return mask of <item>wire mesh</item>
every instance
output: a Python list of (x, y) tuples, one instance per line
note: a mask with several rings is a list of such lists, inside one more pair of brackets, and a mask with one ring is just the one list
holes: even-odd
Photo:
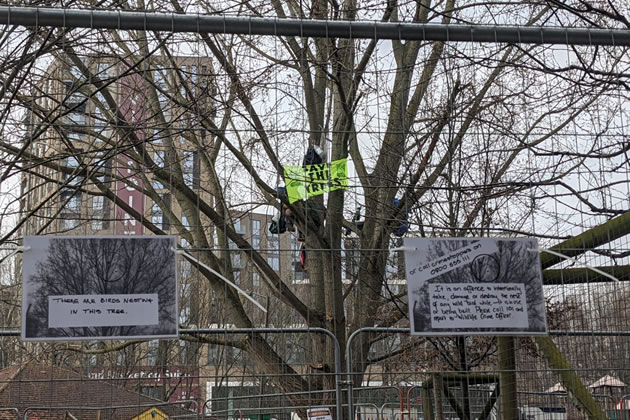
[[(328, 407), (334, 417), (367, 420), (628, 418), (630, 373), (629, 293), (627, 92), (628, 56), (620, 38), (596, 49), (597, 41), (549, 45), (539, 31), (541, 45), (500, 41), (504, 30), (483, 27), (492, 43), (460, 43), (447, 32), (445, 42), (411, 41), (401, 32), (384, 42), (376, 22), (430, 24), (495, 24), (528, 27), (551, 25), (575, 28), (599, 26), (627, 31), (628, 5), (579, 12), (557, 4), (540, 5), (492, 3), (455, 8), (450, 1), (429, 7), (424, 2), (327, 5), (279, 2), (276, 8), (264, 2), (175, 3), (128, 4), (125, 9), (212, 15), (225, 23), (210, 35), (199, 27), (182, 33), (141, 20), (130, 31), (114, 20), (110, 31), (95, 24), (1, 28), (0, 145), (0, 407), (0, 418), (199, 418), (267, 420), (308, 419), (311, 407)], [(190, 257), (178, 256), (179, 339), (25, 343), (17, 337), (29, 297), (21, 295), (22, 262), (29, 254), (10, 255), (27, 235), (135, 236), (173, 234)], [(403, 237), (456, 237), (536, 237), (542, 248), (559, 251), (574, 260), (541, 254), (550, 338), (477, 336), (411, 337), (402, 245)], [(348, 159), (348, 187), (290, 203), (284, 167)], [(253, 18), (245, 31), (227, 27), (229, 16), (292, 17), (299, 33), (259, 37)], [(374, 37), (336, 36), (321, 25), (318, 38), (304, 33), (307, 23), (328, 18), (374, 23)], [(222, 276), (246, 292), (259, 306), (235, 292)], [(514, 360), (507, 368), (499, 368), (505, 358)]]

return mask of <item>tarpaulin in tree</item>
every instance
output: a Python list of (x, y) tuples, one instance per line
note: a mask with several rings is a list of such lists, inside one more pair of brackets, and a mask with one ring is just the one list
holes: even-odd
[(341, 159), (328, 163), (323, 163), (301, 166), (284, 166), (284, 175), (289, 202), (291, 203), (314, 196), (320, 195), (330, 191), (348, 188), (347, 167), (347, 159)]

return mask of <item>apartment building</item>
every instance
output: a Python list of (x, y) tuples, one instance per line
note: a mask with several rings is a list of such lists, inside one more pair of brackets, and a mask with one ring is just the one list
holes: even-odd
[[(126, 151), (138, 153), (135, 142), (141, 143), (157, 164), (167, 168), (170, 162), (176, 161), (181, 167), (186, 185), (199, 187), (201, 169), (194, 143), (185, 140), (193, 135), (198, 142), (206, 139), (205, 132), (193, 116), (187, 115), (184, 107), (172, 103), (176, 100), (185, 105), (194, 101), (197, 113), (212, 115), (214, 111), (210, 99), (214, 89), (208, 72), (207, 59), (191, 58), (176, 58), (170, 67), (158, 62), (143, 72), (152, 72), (150, 78), (138, 72), (132, 72), (120, 62), (96, 57), (87, 57), (82, 61), (90, 73), (86, 75), (75, 64), (59, 59), (54, 61), (33, 91), (33, 106), (25, 119), (26, 138), (30, 140), (30, 153), (37, 158), (49, 161), (50, 165), (32, 165), (22, 179), (22, 212), (35, 211), (30, 224), (25, 229), (26, 234), (49, 233), (137, 235), (146, 233), (142, 224), (126, 213), (117, 202), (124, 203), (148, 219), (156, 220), (160, 226), (169, 229), (169, 223), (154, 206), (154, 202), (143, 190), (150, 186), (159, 194), (165, 194), (164, 186), (152, 178), (151, 170), (128, 155)], [(83, 176), (85, 172), (95, 176), (115, 192), (116, 200), (112, 203), (101, 195), (85, 194), (98, 191), (96, 184)], [(176, 142), (177, 156), (168, 156), (163, 140), (168, 137)], [(114, 102), (113, 107), (98, 89), (97, 83), (105, 84)], [(54, 162), (75, 170), (77, 174), (55, 171)], [(179, 78), (187, 79), (187, 89), (173, 91)], [(156, 85), (156, 97), (147, 94), (149, 82)], [(59, 196), (49, 200), (57, 191)]]
[[(213, 201), (201, 188), (202, 172), (198, 151), (208, 139), (198, 120), (202, 117), (212, 117), (215, 111), (210, 98), (216, 93), (209, 73), (208, 60), (197, 57), (184, 57), (151, 60), (140, 67), (107, 57), (87, 56), (77, 62), (60, 56), (53, 60), (32, 88), (32, 104), (24, 120), (29, 159), (25, 160), (20, 187), (20, 211), (29, 219), (22, 229), (22, 235), (151, 235), (142, 222), (144, 218), (166, 234), (177, 234), (179, 227), (193, 228), (166, 188), (153, 175), (154, 169), (137, 155), (148, 153), (156, 166), (163, 170), (170, 170), (208, 201)], [(127, 369), (135, 369), (141, 391), (158, 397), (154, 384), (165, 390), (171, 382), (183, 386), (180, 380), (156, 378), (150, 371), (157, 365), (171, 372), (179, 372), (178, 379), (193, 372), (198, 382), (198, 366), (195, 356), (199, 349), (184, 342), (176, 343), (152, 341), (132, 351), (122, 351), (106, 356), (91, 356), (69, 364), (84, 364), (93, 377), (114, 378), (121, 375), (133, 377)], [(180, 322), (184, 324), (196, 323), (200, 296), (208, 295), (207, 291), (193, 291), (192, 271), (180, 262)], [(199, 393), (168, 390), (171, 399)], [(195, 113), (186, 111), (194, 103)], [(104, 196), (104, 189), (114, 196)], [(199, 390), (198, 383), (191, 388)]]

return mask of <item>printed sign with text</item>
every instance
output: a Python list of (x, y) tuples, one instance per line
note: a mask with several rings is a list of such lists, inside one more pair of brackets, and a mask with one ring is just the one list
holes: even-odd
[(92, 237), (70, 236), (59, 237), (47, 236), (27, 236), (24, 240), (24, 245), (30, 248), (24, 254), (24, 270), (22, 328), (22, 339), (26, 341), (91, 340), (104, 339), (168, 338), (178, 337), (178, 321), (176, 255), (175, 251), (176, 241), (174, 236), (156, 236)]
[(406, 275), (407, 279), (410, 313), (411, 333), (417, 335), (469, 335), (473, 334), (520, 335), (546, 334), (547, 330), (540, 261), (537, 251), (538, 245), (536, 239), (456, 238), (406, 238), (404, 242)]

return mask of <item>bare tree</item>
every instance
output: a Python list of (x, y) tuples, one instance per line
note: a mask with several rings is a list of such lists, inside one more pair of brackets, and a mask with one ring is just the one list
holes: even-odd
[[(68, 217), (74, 200), (102, 197), (118, 209), (111, 223), (135, 222), (156, 235), (174, 231), (191, 246), (198, 260), (234, 281), (232, 256), (236, 249), (256, 268), (285, 319), (331, 330), (344, 350), (348, 334), (362, 327), (406, 325), (409, 307), (383, 294), (391, 240), (407, 219), (416, 234), (424, 236), (528, 235), (547, 243), (567, 237), (570, 217), (610, 218), (628, 209), (615, 190), (627, 181), (614, 175), (625, 160), (626, 145), (615, 138), (626, 133), (625, 92), (616, 88), (628, 65), (622, 49), (572, 49), (521, 45), (477, 46), (437, 42), (356, 40), (327, 38), (187, 35), (144, 31), (103, 31), (5, 28), (18, 33), (22, 48), (3, 48), (3, 101), (19, 110), (3, 113), (4, 135), (0, 145), (7, 168), (5, 176), (27, 174), (20, 202), (38, 198), (6, 238), (29, 226), (31, 234), (55, 231), (60, 216)], [(187, 5), (173, 2), (98, 4), (109, 8), (242, 13), (261, 16), (427, 23), (495, 22), (531, 25), (557, 22), (571, 26), (586, 18), (604, 19), (600, 9), (575, 10), (559, 2), (514, 5), (419, 1), (414, 3), (296, 2), (286, 1)], [(308, 293), (298, 293), (269, 263), (264, 254), (235, 230), (233, 216), (256, 205), (273, 205), (290, 212), (297, 230), (304, 235), (308, 270)], [(351, 188), (291, 204), (279, 190), (285, 164), (299, 164), (309, 146), (320, 146), (329, 161), (348, 158), (352, 161)], [(254, 333), (241, 342), (259, 371), (272, 375), (276, 386), (286, 392), (335, 388), (333, 375), (306, 376), (294, 369), (268, 338)], [(196, 265), (232, 325), (246, 329), (260, 324), (260, 318), (216, 274)], [(308, 349), (308, 358), (325, 373), (334, 371), (333, 344), (317, 338)], [(358, 244), (358, 269), (348, 285), (343, 282), (344, 232)], [(120, 190), (127, 187), (153, 200), (156, 209), (140, 211), (119, 198)], [(350, 368), (358, 385), (370, 361), (357, 357)], [(76, 70), (68, 82), (47, 67), (51, 62)], [(352, 352), (366, 355), (374, 336), (354, 341)], [(85, 227), (96, 217), (81, 210), (72, 217)], [(292, 396), (293, 404), (316, 404), (314, 396)], [(60, 138), (65, 150), (43, 146), (48, 138)], [(353, 217), (357, 204), (362, 206), (358, 223)], [(181, 55), (191, 58), (182, 67)]]
[[(174, 260), (171, 241), (165, 240), (156, 241), (147, 238), (130, 241), (118, 238), (95, 239), (65, 239), (57, 238), (50, 240), (45, 260), (37, 263), (36, 272), (26, 280), (29, 284), (26, 313), (26, 336), (30, 338), (42, 336), (53, 337), (118, 336), (130, 336), (148, 334), (162, 335), (175, 333), (177, 320), (173, 316), (176, 300), (176, 282)], [(100, 295), (101, 296), (156, 293), (159, 305), (158, 313), (159, 323), (154, 326), (143, 326), (133, 325), (116, 327), (102, 326), (76, 328), (50, 328), (47, 324), (50, 308), (48, 300), (50, 296)]]

